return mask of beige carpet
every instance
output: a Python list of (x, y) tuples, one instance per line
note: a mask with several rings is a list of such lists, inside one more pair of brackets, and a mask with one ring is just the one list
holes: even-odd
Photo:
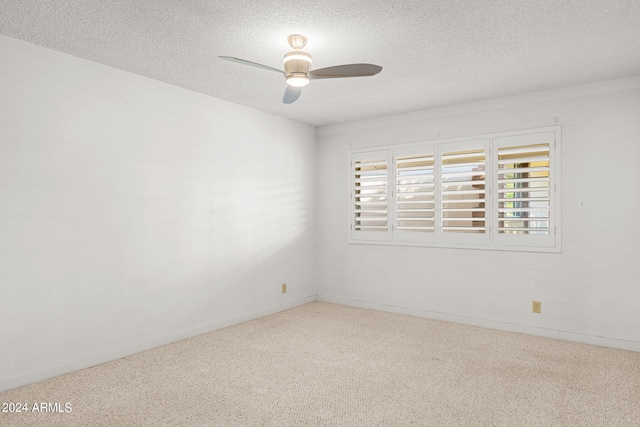
[(598, 347), (319, 302), (313, 303), (60, 377), (1, 393), (0, 402), (52, 403), (71, 404), (71, 413), (0, 413), (0, 425), (7, 426), (468, 426), (640, 426), (640, 353)]

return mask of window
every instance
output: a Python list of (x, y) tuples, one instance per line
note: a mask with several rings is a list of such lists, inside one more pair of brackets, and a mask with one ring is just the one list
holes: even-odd
[(477, 136), (469, 138), (396, 146), (373, 150), (360, 150), (351, 154), (352, 176), (353, 177), (350, 243), (368, 243), (473, 248), (560, 251), (558, 228), (560, 211), (558, 190), (560, 159), (559, 153), (560, 126), (549, 128)]

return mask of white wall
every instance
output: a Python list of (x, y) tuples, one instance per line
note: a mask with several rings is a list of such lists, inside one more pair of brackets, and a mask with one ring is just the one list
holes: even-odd
[[(318, 159), (317, 232), (318, 250), (317, 275), (319, 299), (503, 329), (640, 351), (640, 124), (640, 76), (407, 114), (318, 128)], [(361, 245), (347, 243), (349, 224), (349, 149), (361, 148), (556, 125), (562, 125), (562, 254)], [(542, 314), (531, 313), (532, 300), (542, 301)]]
[[(314, 201), (316, 140), (314, 128), (22, 42), (0, 36), (0, 277), (0, 390), (6, 389), (115, 358), (192, 335), (314, 300)], [(282, 282), (288, 283), (288, 293), (281, 294)]]

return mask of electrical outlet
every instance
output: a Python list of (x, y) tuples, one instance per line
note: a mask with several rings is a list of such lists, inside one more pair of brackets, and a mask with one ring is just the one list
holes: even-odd
[(539, 301), (532, 301), (532, 312), (535, 313), (541, 313), (541, 302)]
[(283, 283), (281, 287), (282, 287), (282, 293), (286, 293), (287, 292), (287, 288), (285, 287), (287, 287), (286, 283)]

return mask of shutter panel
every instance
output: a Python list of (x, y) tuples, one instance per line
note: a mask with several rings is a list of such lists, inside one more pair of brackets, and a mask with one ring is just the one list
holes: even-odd
[[(486, 208), (486, 196), (488, 177), (487, 162), (488, 142), (483, 140), (460, 143), (443, 144), (440, 155), (440, 173), (441, 207), (440, 230), (443, 242), (474, 243), (488, 243), (488, 212)], [(452, 236), (457, 234), (462, 236)]]
[(389, 203), (389, 191), (388, 150), (375, 152), (361, 153), (352, 155), (352, 178), (353, 182), (352, 197), (352, 238), (358, 240), (388, 240), (390, 236), (389, 217), (388, 207)]
[(503, 245), (532, 246), (554, 246), (552, 216), (554, 194), (551, 183), (552, 175), (552, 155), (555, 132), (540, 132), (497, 138), (497, 175), (496, 179), (497, 185), (496, 197), (494, 203), (497, 212), (496, 225), (496, 243)]
[(550, 234), (549, 218), (550, 204), (549, 171), (549, 142), (546, 143), (516, 147), (503, 147), (498, 149), (498, 232), (510, 234)]
[(408, 148), (394, 150), (395, 176), (395, 214), (394, 218), (395, 228), (394, 240), (408, 242), (434, 242), (435, 232), (435, 152), (432, 146), (420, 145), (420, 147)]

